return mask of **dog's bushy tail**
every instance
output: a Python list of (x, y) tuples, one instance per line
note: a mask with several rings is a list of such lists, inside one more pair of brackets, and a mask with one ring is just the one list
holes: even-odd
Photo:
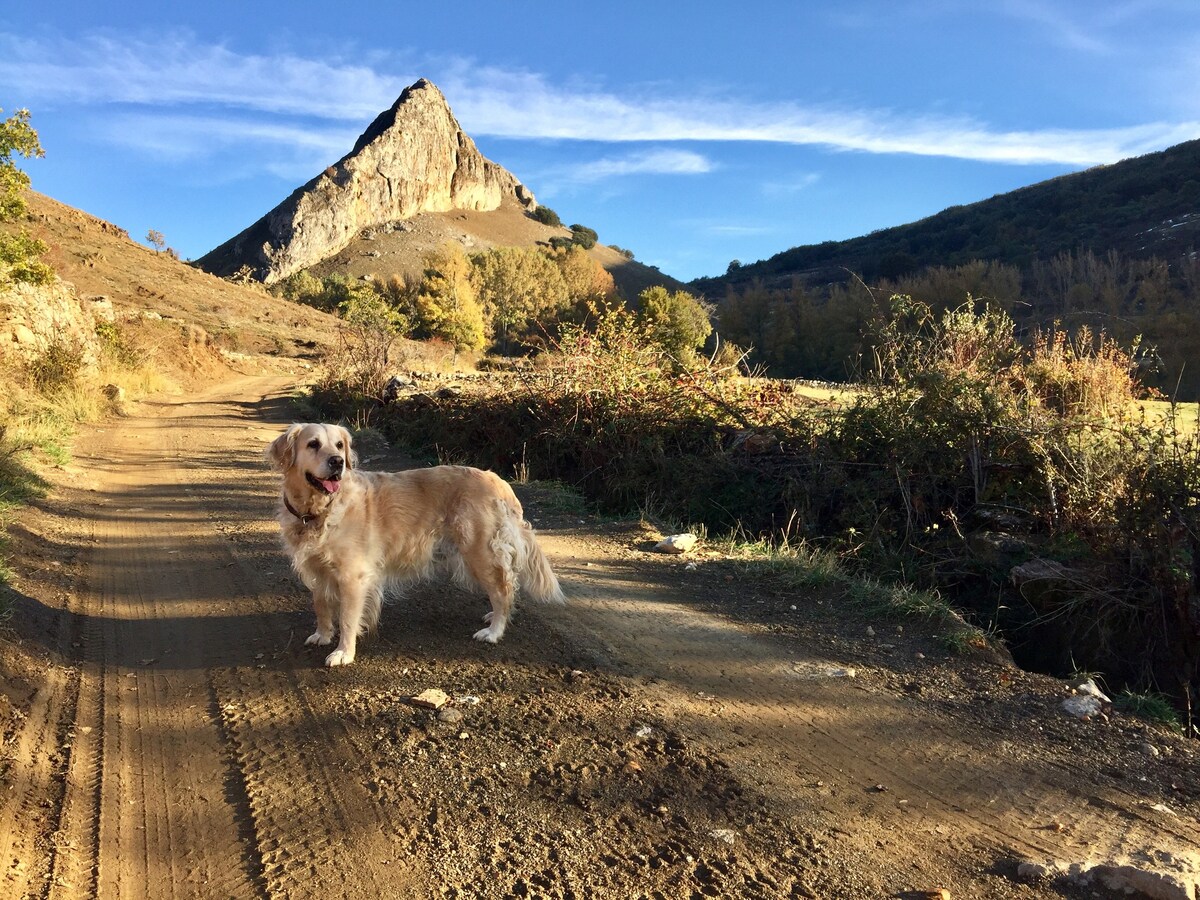
[(523, 590), (528, 597), (541, 602), (561, 604), (566, 601), (558, 579), (537, 540), (535, 533), (528, 523), (521, 522), (521, 533), (526, 549), (526, 562), (521, 583)]

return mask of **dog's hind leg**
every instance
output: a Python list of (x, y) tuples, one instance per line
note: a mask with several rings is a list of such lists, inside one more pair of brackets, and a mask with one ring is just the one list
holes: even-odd
[(473, 578), (486, 590), (492, 609), (484, 617), (487, 627), (475, 633), (473, 637), (477, 640), (495, 644), (502, 638), (513, 610), (516, 585), (511, 569), (503, 558), (493, 559), (482, 565), (474, 565), (475, 560), (468, 556), (466, 560)]
[(502, 638), (511, 615), (518, 586), (516, 572), (524, 566), (523, 546), (517, 542), (511, 522), (512, 516), (503, 500), (496, 500), (496, 514), (486, 527), (481, 521), (477, 527), (462, 526), (454, 541), (466, 571), (477, 584), (485, 590), (492, 607), (484, 619), (488, 626), (474, 634), (474, 639), (495, 644)]
[(484, 616), (484, 620), (489, 626), (480, 630), (473, 635), (474, 639), (490, 643), (497, 643), (503, 636), (512, 611), (513, 603), (513, 591), (501, 589), (497, 590), (489, 589), (489, 599), (493, 608)]

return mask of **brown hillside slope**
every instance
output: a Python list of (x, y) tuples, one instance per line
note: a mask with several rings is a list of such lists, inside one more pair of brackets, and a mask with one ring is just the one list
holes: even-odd
[(149, 313), (178, 319), (202, 327), (224, 348), (240, 352), (303, 355), (330, 339), (336, 320), (327, 314), (273, 297), (262, 288), (231, 283), (134, 242), (122, 228), (40, 194), (29, 191), (26, 225), (31, 233), (49, 246), (45, 259), (64, 280), (73, 284), (79, 297), (108, 296), (118, 315)]

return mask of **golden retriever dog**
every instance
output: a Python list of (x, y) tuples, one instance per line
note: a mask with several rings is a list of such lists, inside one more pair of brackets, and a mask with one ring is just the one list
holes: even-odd
[(492, 606), (474, 639), (491, 643), (501, 640), (512, 613), (517, 590), (541, 602), (564, 602), (561, 588), (509, 484), (493, 473), (462, 466), (442, 466), (391, 473), (360, 471), (348, 430), (332, 424), (293, 424), (269, 445), (265, 455), (284, 478), (278, 514), (283, 540), (297, 572), (313, 596), (317, 627), (305, 644), (329, 646), (338, 627), (338, 645), (325, 659), (326, 666), (349, 665), (355, 660), (357, 638), (377, 623), (387, 587), (427, 576), (444, 568), (459, 584), (484, 590)]

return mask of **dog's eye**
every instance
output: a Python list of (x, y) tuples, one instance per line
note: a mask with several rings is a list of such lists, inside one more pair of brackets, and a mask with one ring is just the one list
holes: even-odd
[(344, 446), (342, 441), (338, 441), (336, 444), (336, 449), (341, 450)]
[(307, 445), (310, 449), (315, 450), (319, 449), (320, 445), (320, 441), (317, 439), (313, 439)]

